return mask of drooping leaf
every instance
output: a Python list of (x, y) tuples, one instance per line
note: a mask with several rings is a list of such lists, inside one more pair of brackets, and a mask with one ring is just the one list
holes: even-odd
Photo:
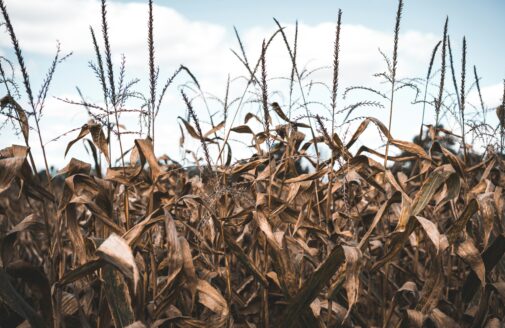
[(292, 298), (282, 316), (283, 320), (279, 321), (279, 326), (284, 327), (293, 327), (303, 310), (307, 308), (317, 296), (324, 286), (346, 260), (344, 251), (341, 246), (335, 246), (331, 252), (325, 260), (311, 276), (304, 283), (296, 296)]
[(104, 282), (105, 295), (108, 303), (109, 309), (116, 327), (124, 327), (132, 324), (135, 320), (135, 316), (132, 307), (128, 287), (122, 275), (110, 264), (106, 264), (102, 269)]
[(8, 189), (16, 179), (19, 179), (22, 183), (20, 187), (27, 196), (41, 201), (48, 200), (53, 202), (55, 197), (32, 176), (32, 169), (28, 163), (27, 158), (29, 151), (28, 147), (16, 145), (11, 146), (0, 150), (0, 193), (1, 193)]
[[(500, 260), (505, 252), (505, 236), (501, 234), (496, 237), (496, 238), (481, 255), (482, 259), (484, 263), (485, 271), (490, 272), (496, 265)], [(480, 279), (474, 271), (471, 271), (464, 283), (462, 291), (463, 299), (465, 302), (469, 302), (472, 298), (480, 285)]]
[(186, 129), (191, 136), (192, 137), (198, 140), (207, 142), (211, 142), (213, 141), (205, 137), (201, 137), (193, 126), (187, 121), (181, 117), (178, 117), (183, 123)]
[(346, 277), (344, 285), (347, 293), (348, 305), (348, 309), (346, 314), (344, 320), (347, 318), (354, 304), (357, 302), (359, 294), (359, 288), (360, 284), (359, 275), (361, 267), (361, 253), (360, 248), (343, 245), (342, 248), (343, 248), (346, 260), (345, 271)]
[(110, 162), (108, 147), (108, 143), (102, 129), (101, 125), (97, 123), (92, 120), (91, 119), (88, 123), (83, 125), (77, 137), (68, 143), (64, 155), (66, 156), (71, 147), (78, 141), (85, 137), (86, 135), (91, 134), (94, 145), (102, 152), (106, 159), (109, 164)]
[(209, 327), (224, 327), (228, 319), (229, 313), (229, 309), (228, 305), (226, 301), (219, 291), (218, 291), (210, 284), (207, 281), (199, 279), (197, 284), (198, 298), (199, 302), (217, 315), (209, 322)]
[(484, 263), (478, 250), (473, 241), (469, 237), (465, 241), (457, 245), (456, 250), (457, 255), (463, 259), (472, 269), (479, 279), (482, 285), (484, 286), (486, 282), (485, 279), (485, 268)]
[(100, 124), (93, 123), (93, 124), (88, 123), (89, 125), (89, 130), (91, 134), (94, 145), (100, 150), (105, 157), (107, 161), (107, 163), (110, 163), (108, 144), (107, 140)]
[(448, 246), (448, 242), (446, 236), (440, 233), (435, 223), (425, 218), (420, 216), (416, 216), (417, 221), (418, 221), (425, 232), (433, 244), (437, 252), (444, 251)]
[(445, 328), (443, 327), (452, 328), (458, 328), (460, 327), (453, 318), (450, 317), (446, 314), (437, 308), (435, 308), (431, 313), (429, 317), (429, 318), (437, 328)]
[(215, 134), (215, 133), (225, 127), (225, 121), (223, 121), (221, 122), (213, 128), (206, 132), (203, 136), (205, 138), (209, 137), (210, 135)]
[(135, 293), (136, 291), (139, 280), (139, 272), (131, 249), (126, 241), (122, 238), (114, 233), (113, 233), (97, 248), (97, 255), (101, 258), (121, 271), (124, 275), (132, 280)]
[(254, 133), (249, 126), (245, 125), (241, 125), (241, 126), (234, 127), (230, 129), (232, 131), (237, 133), (246, 134), (253, 134), (254, 136)]
[(135, 139), (136, 148), (139, 152), (141, 163), (143, 164), (147, 161), (151, 170), (153, 180), (156, 180), (159, 175), (160, 175), (162, 170), (154, 153), (152, 141), (149, 137), (146, 139)]
[(22, 107), (16, 102), (12, 96), (8, 95), (0, 99), (0, 106), (2, 109), (6, 106), (10, 104), (14, 109), (16, 113), (21, 129), (23, 135), (25, 140), (28, 141), (29, 139), (29, 128), (30, 130), (28, 119), (26, 114)]
[(478, 204), (476, 200), (472, 199), (465, 208), (458, 219), (448, 228), (446, 235), (449, 243), (453, 244), (456, 239), (458, 235), (465, 227), (469, 219), (477, 212), (478, 208)]

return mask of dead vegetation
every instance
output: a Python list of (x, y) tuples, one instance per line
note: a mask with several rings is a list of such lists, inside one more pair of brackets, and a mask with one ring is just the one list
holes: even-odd
[[(241, 105), (245, 98), (224, 101), (224, 121), (205, 131), (194, 109), (194, 99), (181, 92), (188, 109), (188, 119), (180, 118), (184, 133), (200, 142), (203, 159), (191, 170), (165, 156), (158, 157), (153, 151), (155, 119), (165, 92), (179, 72), (186, 72), (202, 94), (197, 79), (182, 65), (157, 95), (152, 19), (149, 23), (149, 95), (137, 113), (148, 124), (147, 135), (136, 140), (129, 152), (121, 142), (120, 116), (136, 82), (126, 83), (115, 78), (108, 39), (105, 0), (102, 4), (104, 51), (91, 30), (97, 58), (92, 66), (103, 89), (105, 107), (82, 101), (91, 118), (68, 145), (67, 150), (82, 139), (93, 152), (93, 165), (74, 158), (53, 177), (46, 164), (46, 175), (38, 174), (30, 150), (30, 137), (35, 133), (44, 147), (38, 123), (54, 68), (62, 60), (57, 55), (38, 99), (33, 98), (27, 71), (4, 2), (0, 0), (2, 11), (19, 63), (30, 110), (18, 105), (17, 86), (1, 68), (6, 95), (1, 101), (2, 113), (20, 127), (25, 146), (14, 145), (0, 150), (0, 326), (65, 327), (375, 327), (498, 327), (503, 325), (505, 298), (505, 265), (501, 259), (505, 249), (503, 130), (503, 105), (496, 110), (501, 124), (494, 128), (484, 121), (474, 125), (465, 122), (465, 64), (463, 60), (461, 89), (456, 88), (456, 101), (445, 105), (444, 77), (447, 42), (447, 21), (442, 42), (436, 44), (426, 80), (418, 82), (425, 88), (424, 107), (434, 105), (437, 125), (425, 125), (415, 143), (395, 139), (387, 126), (373, 117), (360, 118), (348, 140), (339, 135), (334, 115), (349, 114), (360, 106), (377, 106), (370, 100), (339, 110), (337, 104), (341, 11), (337, 23), (331, 94), (330, 118), (311, 114), (302, 85), (303, 76), (296, 64), (296, 42), (291, 46), (282, 27), (264, 44), (255, 67), (247, 58), (239, 37), (240, 51), (236, 54), (248, 70), (249, 87), (256, 89), (259, 114), (247, 113), (244, 124), (228, 123), (231, 104)], [(267, 48), (276, 36), (284, 40), (292, 65), (288, 113), (277, 103), (270, 104), (267, 74)], [(452, 107), (461, 123), (473, 131), (495, 131), (495, 139), (483, 132), (479, 136), (490, 142), (484, 155), (467, 151), (469, 131), (462, 128), (465, 139), (439, 125), (443, 113), (451, 113)], [(414, 83), (396, 78), (398, 40), (402, 4), (400, 0), (395, 28), (393, 62), (386, 58), (388, 72), (378, 75), (391, 83), (390, 96), (385, 96), (392, 119), (394, 93)], [(233, 164), (229, 139), (235, 134), (250, 135), (255, 155)], [(426, 102), (426, 92), (438, 46), (442, 53), (439, 95), (432, 103)], [(367, 147), (353, 148), (366, 129), (376, 128), (386, 141), (386, 153)], [(303, 117), (293, 119), (291, 95), (299, 84)], [(121, 155), (115, 163), (110, 152), (115, 138)], [(264, 129), (255, 133), (247, 123), (255, 119)], [(329, 150), (328, 158), (319, 157), (318, 147)], [(463, 144), (463, 152), (453, 151), (453, 144)], [(388, 148), (400, 150), (400, 155), (388, 154)], [(308, 163), (310, 170), (302, 169), (301, 158)], [(273, 117), (283, 123), (274, 127)]]

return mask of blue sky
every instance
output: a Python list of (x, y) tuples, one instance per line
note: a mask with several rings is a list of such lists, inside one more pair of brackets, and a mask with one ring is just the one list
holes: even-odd
[[(274, 30), (273, 16), (277, 18), (287, 27), (288, 36), (292, 38), (295, 20), (300, 21), (299, 65), (313, 68), (331, 64), (333, 36), (338, 8), (343, 10), (341, 74), (341, 91), (346, 87), (358, 84), (382, 87), (370, 76), (385, 69), (377, 48), (390, 54), (397, 2), (384, 0), (354, 1), (221, 1), (181, 0), (167, 1), (155, 0), (155, 35), (157, 63), (160, 67), (160, 80), (166, 79), (180, 63), (191, 68), (200, 81), (205, 91), (223, 96), (228, 72), (232, 78), (245, 74), (244, 69), (228, 49), (238, 49), (233, 32), (233, 25), (240, 31), (250, 58), (257, 58), (263, 37), (267, 39)], [(100, 91), (87, 62), (94, 59), (89, 33), (89, 25), (100, 31), (99, 0), (5, 0), (26, 58), (34, 89), (39, 85), (52, 58), (57, 40), (61, 40), (63, 52), (73, 51), (74, 55), (58, 68), (42, 122), (45, 142), (85, 123), (87, 119), (84, 110), (63, 103), (55, 97), (76, 99), (75, 86), (80, 86), (88, 100), (100, 103)], [(424, 77), (432, 48), (441, 37), (445, 16), (449, 16), (449, 28), (457, 73), (459, 77), (461, 38), (466, 35), (468, 43), (468, 73), (470, 78), (473, 65), (477, 65), (486, 106), (490, 108), (499, 104), (505, 70), (503, 32), (505, 28), (505, 1), (436, 0), (416, 1), (405, 1), (401, 27), (399, 73), (401, 77)], [(127, 78), (139, 77), (141, 81), (137, 87), (147, 92), (146, 5), (144, 1), (108, 1), (112, 48), (116, 68), (122, 52), (127, 56)], [(176, 159), (182, 155), (178, 147), (179, 129), (175, 118), (185, 113), (177, 88), (188, 79), (181, 79), (169, 92), (159, 120), (160, 141), (156, 145), (157, 155), (167, 153)], [(398, 95), (393, 131), (395, 137), (408, 140), (419, 130), (420, 107), (411, 105), (412, 95), (403, 91)], [(67, 158), (63, 157), (64, 148), (77, 131), (47, 145), (49, 163), (62, 167), (72, 156), (85, 160), (90, 160), (82, 145), (75, 145)], [(270, 77), (289, 76), (289, 60), (281, 42), (273, 45), (267, 56)], [(1, 131), (1, 148), (22, 141), (9, 129)], [(7, 36), (3, 33), (0, 37), (0, 54), (13, 59)], [(385, 122), (387, 111), (365, 110), (359, 116), (374, 115)], [(328, 95), (320, 90), (315, 90), (311, 100), (327, 102)], [(314, 74), (314, 79), (328, 82), (331, 78), (330, 70)], [(381, 142), (377, 135), (368, 134), (364, 142), (380, 146)], [(340, 100), (341, 106), (363, 99), (361, 95)], [(136, 124), (135, 118), (123, 117), (122, 122), (130, 128)], [(286, 106), (286, 99), (273, 92), (271, 99)], [(236, 156), (247, 156), (247, 149), (238, 143)], [(285, 94), (285, 86), (272, 80), (271, 91), (278, 87)], [(203, 119), (206, 114), (202, 104), (197, 102), (196, 107)], [(230, 92), (240, 94), (242, 87), (238, 81)], [(34, 143), (33, 150), (40, 162), (40, 148)], [(476, 102), (476, 94), (469, 94), (469, 102)], [(457, 129), (455, 122), (446, 122), (447, 126)], [(199, 146), (188, 141), (191, 148)]]

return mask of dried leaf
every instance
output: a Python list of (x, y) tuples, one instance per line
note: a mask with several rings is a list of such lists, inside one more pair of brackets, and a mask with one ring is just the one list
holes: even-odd
[(21, 129), (24, 138), (27, 142), (29, 139), (29, 124), (28, 119), (25, 112), (21, 106), (9, 95), (7, 95), (0, 99), (0, 106), (2, 109), (9, 104), (13, 107), (14, 107)]
[(97, 255), (104, 260), (117, 268), (127, 277), (133, 280), (134, 294), (136, 291), (139, 280), (139, 272), (131, 249), (126, 241), (122, 238), (114, 233), (113, 233), (97, 248)]
[(361, 251), (358, 249), (360, 248), (343, 245), (342, 248), (343, 248), (346, 260), (345, 271), (346, 277), (345, 281), (344, 286), (346, 290), (348, 302), (348, 308), (347, 312), (343, 321), (348, 317), (354, 304), (357, 302), (359, 294), (359, 274), (361, 267)]
[[(496, 265), (500, 260), (505, 252), (505, 235), (500, 234), (491, 244), (481, 255), (485, 268), (485, 272), (490, 272)], [(463, 286), (462, 290), (463, 300), (468, 303), (472, 298), (480, 285), (480, 280), (476, 273), (473, 270), (468, 276)]]
[(420, 216), (416, 216), (417, 221), (418, 221), (425, 232), (435, 247), (437, 252), (444, 251), (448, 246), (448, 242), (446, 236), (440, 233), (436, 225), (436, 224), (425, 218)]
[(454, 320), (444, 313), (437, 308), (435, 308), (430, 315), (430, 320), (434, 322), (435, 327), (440, 328), (458, 328), (460, 327)]
[(245, 125), (241, 125), (241, 126), (234, 127), (230, 129), (232, 131), (237, 133), (248, 134), (253, 134), (254, 136), (254, 133), (249, 126)]
[(206, 138), (210, 136), (212, 134), (214, 134), (225, 126), (225, 121), (223, 121), (221, 122), (210, 130), (203, 135), (204, 138)]
[(469, 219), (477, 212), (478, 208), (478, 204), (476, 200), (472, 199), (465, 208), (458, 219), (448, 229), (446, 234), (449, 244), (453, 244), (456, 239), (458, 235), (465, 227)]
[(94, 145), (100, 150), (105, 157), (107, 161), (107, 163), (110, 163), (110, 159), (109, 155), (108, 144), (107, 140), (103, 132), (102, 128), (100, 124), (94, 124), (88, 123), (89, 125), (89, 130), (91, 134)]
[(216, 314), (217, 314), (209, 324), (210, 327), (221, 327), (225, 326), (228, 320), (229, 312), (228, 304), (224, 298), (214, 287), (204, 280), (198, 280), (197, 287), (198, 294), (198, 298), (199, 302)]
[(493, 226), (496, 214), (496, 210), (494, 204), (494, 197), (493, 199), (494, 194), (490, 192), (479, 195), (477, 199), (479, 204), (479, 210), (482, 218), (482, 222), (484, 229), (483, 243), (483, 247), (486, 248), (493, 229)]
[(151, 172), (153, 180), (156, 180), (160, 174), (162, 170), (154, 153), (152, 141), (149, 137), (146, 139), (136, 139), (135, 141), (136, 149), (138, 149), (142, 166), (147, 161), (149, 164), (150, 169), (151, 167)]
[(456, 250), (457, 255), (463, 259), (470, 266), (477, 276), (481, 282), (482, 286), (484, 286), (486, 282), (485, 279), (485, 267), (482, 259), (480, 254), (473, 241), (468, 237), (465, 241), (457, 245)]
[(105, 293), (109, 307), (110, 312), (113, 318), (116, 327), (124, 327), (132, 324), (135, 320), (128, 289), (124, 279), (111, 265), (105, 265), (103, 269), (103, 274)]
[(191, 136), (192, 137), (198, 140), (207, 142), (211, 142), (213, 141), (205, 137), (201, 137), (196, 130), (191, 124), (181, 117), (178, 117), (183, 123), (186, 129)]
[(430, 160), (429, 156), (428, 155), (422, 147), (414, 143), (398, 140), (390, 140), (391, 144), (396, 146), (400, 149), (408, 153), (411, 153), (416, 155), (424, 159)]
[(309, 307), (309, 306), (317, 296), (321, 290), (338, 269), (345, 261), (345, 254), (343, 248), (340, 246), (336, 246), (321, 265), (317, 269), (305, 282), (296, 296), (292, 298), (282, 316), (283, 320), (279, 324), (280, 327), (293, 327), (303, 312), (303, 310)]

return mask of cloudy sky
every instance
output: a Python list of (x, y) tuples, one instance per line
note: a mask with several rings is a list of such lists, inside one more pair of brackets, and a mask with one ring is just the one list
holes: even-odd
[[(310, 69), (331, 65), (336, 16), (340, 7), (343, 11), (340, 91), (352, 85), (371, 85), (387, 90), (387, 86), (377, 84), (372, 75), (386, 70), (378, 48), (390, 55), (392, 48), (393, 29), (397, 2), (382, 0), (297, 1), (251, 1), (155, 0), (155, 40), (157, 64), (160, 68), (160, 85), (166, 80), (181, 63), (189, 67), (197, 77), (205, 92), (223, 98), (229, 73), (232, 79), (245, 75), (246, 71), (229, 49), (239, 50), (232, 26), (240, 32), (250, 61), (257, 61), (262, 41), (276, 31), (272, 17), (276, 17), (286, 29), (289, 38), (293, 39), (295, 20), (299, 22), (298, 65)], [(63, 53), (73, 51), (72, 56), (58, 67), (41, 124), (50, 164), (62, 167), (72, 156), (89, 161), (82, 144), (77, 144), (64, 159), (63, 155), (66, 144), (78, 131), (71, 133), (54, 142), (50, 140), (85, 123), (87, 119), (85, 110), (62, 102), (56, 98), (77, 99), (76, 85), (82, 90), (87, 100), (101, 103), (101, 93), (88, 63), (94, 56), (89, 29), (92, 25), (100, 35), (100, 1), (94, 0), (4, 0), (25, 56), (33, 87), (37, 90), (54, 55), (57, 41), (61, 42)], [(473, 78), (472, 67), (476, 65), (480, 76), (485, 106), (491, 108), (499, 104), (505, 75), (505, 45), (503, 41), (505, 2), (497, 0), (474, 1), (470, 0), (420, 1), (406, 0), (404, 8), (399, 45), (399, 77), (424, 77), (433, 47), (441, 38), (445, 16), (449, 15), (449, 27), (456, 69), (459, 77), (462, 37), (466, 36), (468, 43), (468, 75)], [(117, 68), (123, 53), (126, 57), (127, 79), (139, 78), (138, 90), (147, 94), (147, 1), (107, 1), (112, 50)], [(178, 91), (188, 79), (182, 76), (169, 91), (157, 122), (156, 151), (159, 156), (164, 153), (179, 159), (181, 155), (178, 145), (180, 134), (176, 118), (186, 112)], [(287, 107), (286, 86), (278, 77), (289, 77), (290, 61), (281, 38), (277, 38), (267, 53), (268, 76), (271, 80), (271, 99)], [(397, 138), (408, 140), (420, 129), (421, 105), (410, 105), (413, 93), (399, 92), (393, 123), (393, 135)], [(0, 147), (23, 142), (8, 127), (0, 132)], [(0, 36), (0, 55), (14, 60), (7, 34), (3, 32)], [(331, 70), (323, 69), (312, 74), (313, 81), (331, 83)], [(310, 100), (329, 104), (329, 93), (315, 87)], [(387, 121), (387, 110), (369, 109), (355, 114), (359, 116), (371, 115)], [(355, 95), (339, 101), (340, 109), (353, 102), (371, 98), (365, 95)], [(230, 87), (232, 97), (243, 93), (244, 83), (238, 78)], [(207, 111), (201, 102), (195, 101), (195, 107), (202, 120), (206, 121)], [(122, 117), (122, 123), (130, 129), (135, 129), (136, 118)], [(247, 154), (247, 148), (238, 142), (235, 157)], [(32, 132), (34, 156), (41, 162), (40, 152)], [(209, 97), (210, 112), (219, 112), (219, 104)], [(368, 141), (380, 146), (378, 134), (367, 134)], [(477, 104), (476, 93), (470, 92), (469, 101)], [(252, 104), (249, 110), (256, 111), (258, 106)], [(427, 120), (433, 120), (433, 114), (429, 111)], [(314, 113), (322, 110), (313, 104)]]

